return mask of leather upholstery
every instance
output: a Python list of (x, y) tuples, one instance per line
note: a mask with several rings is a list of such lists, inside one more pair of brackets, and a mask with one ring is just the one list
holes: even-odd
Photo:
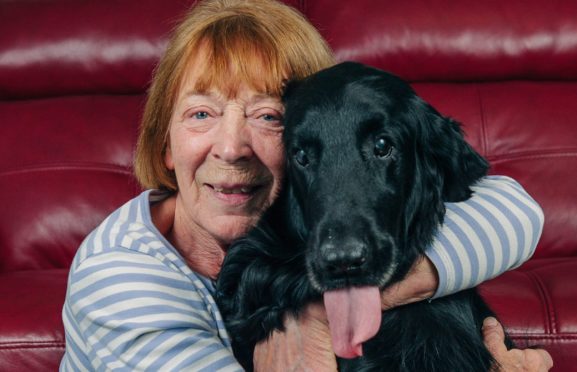
[[(109, 0), (105, 2), (64, 0), (0, 1), (0, 203), (3, 212), (0, 218), (0, 371), (56, 370), (64, 348), (63, 328), (60, 316), (66, 285), (67, 268), (82, 238), (109, 213), (140, 190), (131, 174), (131, 163), (144, 97), (153, 67), (166, 44), (168, 32), (191, 4), (191, 0)], [(295, 0), (288, 2), (302, 11), (328, 40), (340, 60), (358, 60), (395, 73), (412, 82), (417, 91), (443, 113), (462, 122), (469, 141), (492, 163), (491, 173), (511, 175), (543, 206), (546, 222), (536, 254), (527, 264), (480, 286), (518, 344), (541, 345), (553, 353), (556, 371), (577, 371), (577, 197), (577, 66), (577, 2), (570, 0), (460, 0), (354, 0)]]

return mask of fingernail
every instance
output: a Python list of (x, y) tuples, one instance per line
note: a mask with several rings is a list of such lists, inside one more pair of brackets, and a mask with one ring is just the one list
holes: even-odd
[(493, 327), (497, 326), (498, 322), (497, 322), (496, 318), (492, 317), (489, 317), (485, 318), (483, 323), (483, 327)]

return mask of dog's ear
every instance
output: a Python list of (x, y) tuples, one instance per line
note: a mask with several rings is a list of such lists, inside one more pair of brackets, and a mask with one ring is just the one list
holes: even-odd
[(408, 110), (403, 110), (403, 120), (407, 120), (406, 125), (410, 130), (414, 130), (414, 153), (410, 154), (413, 162), (412, 169), (414, 176), (409, 178), (407, 182), (408, 195), (405, 207), (405, 213), (404, 228), (408, 246), (417, 247), (422, 247), (431, 243), (432, 233), (443, 220), (445, 209), (444, 202), (455, 202), (467, 199), (472, 193), (470, 187), (473, 183), (486, 174), (488, 167), (487, 161), (483, 158), (465, 141), (459, 124), (453, 120), (442, 116), (431, 106), (419, 98), (414, 96)]
[(294, 92), (301, 83), (301, 80), (293, 79), (289, 80), (284, 80), (282, 84), (282, 100), (286, 105), (286, 103), (294, 94)]
[(470, 186), (482, 177), (487, 174), (489, 163), (465, 141), (461, 127), (457, 122), (440, 114), (429, 104), (418, 98), (417, 106), (421, 107), (417, 112), (421, 132), (419, 145), (420, 150), (428, 154), (425, 158), (433, 160), (431, 166), (437, 169), (441, 176), (442, 188), (442, 201), (447, 202), (457, 202), (469, 198), (472, 192)]

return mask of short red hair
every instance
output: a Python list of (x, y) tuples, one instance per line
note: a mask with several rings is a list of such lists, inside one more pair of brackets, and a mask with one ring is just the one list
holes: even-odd
[(143, 188), (155, 188), (177, 190), (175, 174), (165, 166), (164, 159), (168, 141), (169, 126), (178, 92), (189, 68), (201, 49), (205, 60), (202, 64), (205, 70), (195, 82), (195, 90), (202, 92), (215, 88), (232, 97), (243, 82), (258, 91), (280, 97), (285, 79), (301, 79), (334, 63), (332, 52), (318, 32), (298, 11), (282, 3), (271, 0), (208, 0), (200, 3), (191, 10), (173, 34), (166, 51), (155, 71), (143, 117), (135, 157), (135, 173)]

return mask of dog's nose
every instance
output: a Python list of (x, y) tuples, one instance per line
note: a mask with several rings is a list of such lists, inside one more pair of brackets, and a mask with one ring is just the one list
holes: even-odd
[(335, 276), (347, 274), (353, 274), (362, 270), (367, 260), (368, 249), (365, 243), (355, 240), (350, 240), (342, 244), (338, 242), (329, 241), (321, 245), (321, 265), (324, 266), (328, 273)]

